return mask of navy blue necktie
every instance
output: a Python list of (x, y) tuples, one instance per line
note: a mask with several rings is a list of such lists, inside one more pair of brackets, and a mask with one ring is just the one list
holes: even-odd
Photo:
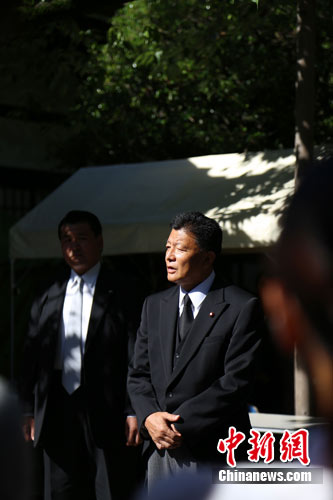
[(192, 303), (190, 298), (188, 294), (186, 294), (183, 300), (183, 304), (184, 304), (182, 313), (179, 319), (179, 334), (180, 340), (183, 340), (190, 329), (192, 325), (193, 321)]

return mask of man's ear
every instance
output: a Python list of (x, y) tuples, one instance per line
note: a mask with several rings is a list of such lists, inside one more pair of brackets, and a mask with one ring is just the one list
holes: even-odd
[(262, 282), (260, 292), (264, 308), (267, 314), (272, 331), (281, 347), (288, 352), (292, 352), (295, 344), (298, 344), (303, 336), (306, 327), (305, 323), (306, 321), (302, 312), (301, 307), (296, 297), (289, 293), (280, 281), (276, 279), (269, 278)]
[(214, 251), (207, 251), (206, 256), (206, 260), (207, 264), (211, 267), (213, 267), (213, 265), (216, 259), (216, 255)]
[(97, 237), (99, 247), (100, 251), (101, 255), (102, 254), (104, 243), (102, 234), (99, 234)]

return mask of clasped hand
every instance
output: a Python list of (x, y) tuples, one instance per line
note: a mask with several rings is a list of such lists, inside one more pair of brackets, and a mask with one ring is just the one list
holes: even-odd
[(176, 415), (165, 412), (155, 412), (148, 416), (145, 421), (145, 426), (155, 444), (158, 449), (174, 449), (180, 447), (182, 442), (182, 436), (176, 428), (174, 424), (176, 422), (180, 419), (180, 415)]

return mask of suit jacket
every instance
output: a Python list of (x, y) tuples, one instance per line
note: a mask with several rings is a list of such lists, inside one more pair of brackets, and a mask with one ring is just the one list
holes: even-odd
[[(92, 432), (96, 445), (103, 448), (124, 436), (124, 427), (125, 411), (133, 411), (126, 407), (126, 386), (128, 347), (127, 321), (123, 309), (126, 299), (121, 291), (121, 285), (115, 277), (102, 266), (97, 280), (86, 340), (82, 371), (82, 386), (85, 392), (86, 405)], [(44, 430), (43, 425), (50, 381), (54, 370), (58, 338), (66, 288), (69, 275), (68, 271), (61, 275), (37, 297), (33, 304), (25, 346), (21, 374), (20, 392), (23, 400), (25, 413), (35, 414), (35, 446), (38, 442)]]
[(185, 443), (198, 461), (212, 461), (218, 459), (217, 445), (219, 439), (227, 437), (230, 426), (235, 426), (238, 431), (248, 433), (250, 426), (247, 407), (247, 400), (255, 357), (260, 342), (257, 327), (261, 316), (258, 300), (247, 292), (235, 286), (221, 286), (216, 280), (204, 301), (190, 331), (187, 335), (178, 359), (174, 365), (174, 341), (178, 316), (179, 288), (175, 287), (148, 297), (143, 306), (141, 323), (137, 336), (133, 361), (129, 372), (128, 387), (131, 400), (145, 438), (149, 437), (144, 427), (145, 418), (153, 412), (164, 411), (181, 415), (181, 420), (175, 425), (181, 433)]

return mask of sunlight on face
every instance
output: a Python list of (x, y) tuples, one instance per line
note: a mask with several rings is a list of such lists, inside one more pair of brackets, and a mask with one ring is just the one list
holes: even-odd
[(213, 264), (215, 257), (214, 252), (202, 250), (199, 246), (194, 235), (190, 232), (183, 229), (177, 230), (173, 229), (170, 234), (166, 246), (166, 250), (165, 259), (167, 271), (167, 279), (171, 282), (178, 284), (188, 291), (192, 289), (207, 278), (213, 269)]

